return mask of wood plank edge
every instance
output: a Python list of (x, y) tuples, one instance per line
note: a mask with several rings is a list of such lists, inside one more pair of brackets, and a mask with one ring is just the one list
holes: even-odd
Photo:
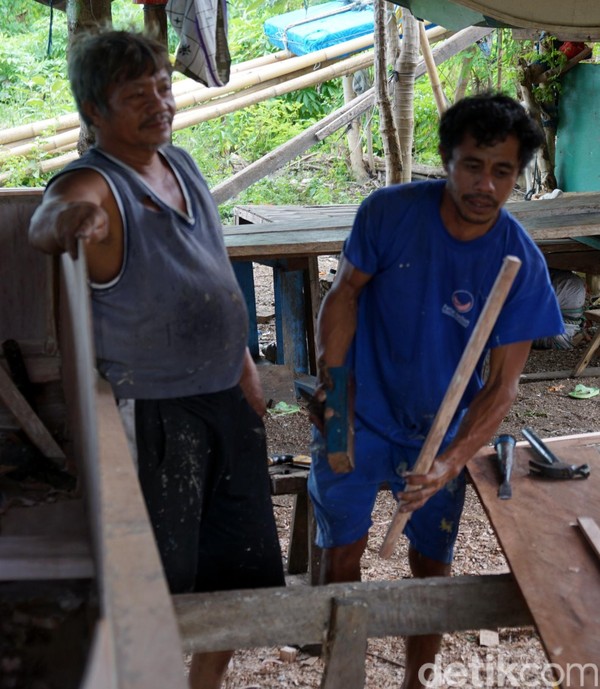
[(231, 648), (252, 648), (272, 645), (316, 643), (323, 642), (330, 620), (332, 599), (364, 600), (368, 607), (368, 636), (414, 635), (460, 631), (471, 629), (528, 626), (534, 622), (516, 583), (511, 575), (494, 575), (433, 578), (426, 580), (411, 579), (391, 582), (367, 582), (309, 587), (302, 587), (177, 595), (173, 599), (185, 652), (216, 651)]

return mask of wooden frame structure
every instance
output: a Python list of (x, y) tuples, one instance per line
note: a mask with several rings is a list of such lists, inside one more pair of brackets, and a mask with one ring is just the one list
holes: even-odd
[[(23, 535), (7, 540), (4, 533), (0, 535), (0, 572), (10, 572), (10, 580), (82, 579), (91, 581), (98, 594), (99, 612), (92, 625), (93, 639), (80, 689), (184, 689), (182, 653), (281, 644), (325, 643), (328, 655), (322, 685), (326, 689), (358, 689), (364, 685), (364, 653), (368, 637), (532, 625), (532, 617), (512, 575), (500, 575), (331, 585), (319, 587), (294, 587), (169, 596), (123, 428), (110, 389), (95, 377), (86, 280), (83, 263), (65, 256), (59, 261), (36, 254), (27, 244), (26, 231), (30, 217), (40, 198), (40, 190), (1, 190), (0, 195), (0, 250), (14, 259), (0, 276), (0, 293), (8, 303), (30, 307), (26, 295), (45, 303), (30, 308), (36, 324), (27, 343), (27, 361), (31, 376), (40, 382), (60, 380), (64, 393), (70, 433), (67, 455), (75, 458), (82, 483), (82, 513), (88, 536), (83, 539), (62, 538), (61, 524), (52, 536)], [(32, 261), (41, 267), (42, 274), (14, 269)], [(33, 324), (18, 318), (7, 321), (17, 330)], [(39, 292), (24, 283), (31, 280), (46, 286)]]

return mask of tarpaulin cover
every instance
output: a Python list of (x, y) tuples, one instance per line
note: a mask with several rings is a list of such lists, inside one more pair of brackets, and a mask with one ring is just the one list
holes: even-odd
[[(269, 19), (264, 24), (264, 32), (271, 44), (281, 49), (286, 49), (297, 55), (301, 55), (317, 51), (356, 38), (372, 33), (374, 29), (373, 8), (372, 4), (357, 3), (350, 5), (341, 1), (333, 1), (311, 6), (306, 10), (302, 9), (282, 14)], [(339, 11), (349, 7), (344, 11)], [(323, 16), (333, 12), (328, 16)]]

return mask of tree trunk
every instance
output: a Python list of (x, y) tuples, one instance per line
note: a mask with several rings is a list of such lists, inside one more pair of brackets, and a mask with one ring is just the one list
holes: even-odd
[[(74, 36), (79, 32), (92, 27), (100, 25), (112, 25), (111, 0), (67, 0), (66, 8), (69, 42), (73, 40)], [(95, 141), (94, 135), (82, 120), (77, 150), (81, 156)]]
[[(349, 150), (350, 162), (353, 174), (356, 180), (363, 184), (369, 177), (364, 161), (361, 143), (360, 124), (360, 119), (356, 117), (349, 125), (347, 132), (347, 139)], [(353, 80), (353, 75), (345, 75), (343, 78), (344, 100), (346, 104), (350, 102), (356, 97), (352, 84)]]
[(465, 96), (471, 74), (472, 65), (475, 55), (475, 50), (470, 47), (468, 54), (463, 58), (454, 96), (454, 102), (456, 102)]
[(386, 0), (374, 0), (374, 18), (375, 24), (374, 39), (375, 55), (374, 59), (375, 65), (375, 83), (380, 115), (380, 130), (386, 163), (386, 185), (400, 182), (403, 163), (396, 126), (394, 120), (387, 84), (386, 35)]
[[(522, 97), (526, 107), (530, 114), (538, 123), (545, 135), (544, 141), (535, 158), (539, 168), (540, 178), (540, 188), (534, 191), (541, 193), (546, 193), (554, 190), (557, 186), (554, 170), (554, 138), (557, 130), (551, 128), (550, 131), (543, 127), (541, 110), (533, 92), (533, 86), (531, 78), (531, 73), (527, 65), (521, 62), (522, 76), (519, 84)], [(548, 138), (553, 142), (550, 146), (548, 142)]]
[(112, 21), (111, 6), (111, 0), (67, 0), (66, 8), (69, 37), (71, 38), (78, 32), (86, 27), (106, 24), (110, 25)]
[(399, 141), (402, 160), (404, 164), (401, 177), (401, 182), (410, 182), (412, 178), (412, 149), (414, 129), (414, 88), (416, 68), (419, 60), (419, 33), (418, 22), (408, 9), (403, 9), (402, 28), (402, 39), (400, 56), (395, 69), (398, 76), (398, 80), (395, 86), (394, 101), (399, 120)]

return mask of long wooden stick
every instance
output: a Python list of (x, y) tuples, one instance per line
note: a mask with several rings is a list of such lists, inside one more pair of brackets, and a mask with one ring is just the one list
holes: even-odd
[(423, 23), (419, 21), (419, 37), (421, 50), (431, 85), (438, 112), (440, 116), (444, 113), (447, 108), (447, 104), (437, 68), (430, 45), (428, 36)]
[[(506, 256), (466, 347), (433, 422), (412, 472), (418, 474), (425, 474), (430, 470), (451, 421), (486, 344), (518, 271), (521, 265), (520, 259), (514, 256)], [(379, 552), (381, 558), (389, 558), (392, 554), (396, 543), (410, 517), (410, 513), (399, 512), (399, 505), (391, 522)]]

